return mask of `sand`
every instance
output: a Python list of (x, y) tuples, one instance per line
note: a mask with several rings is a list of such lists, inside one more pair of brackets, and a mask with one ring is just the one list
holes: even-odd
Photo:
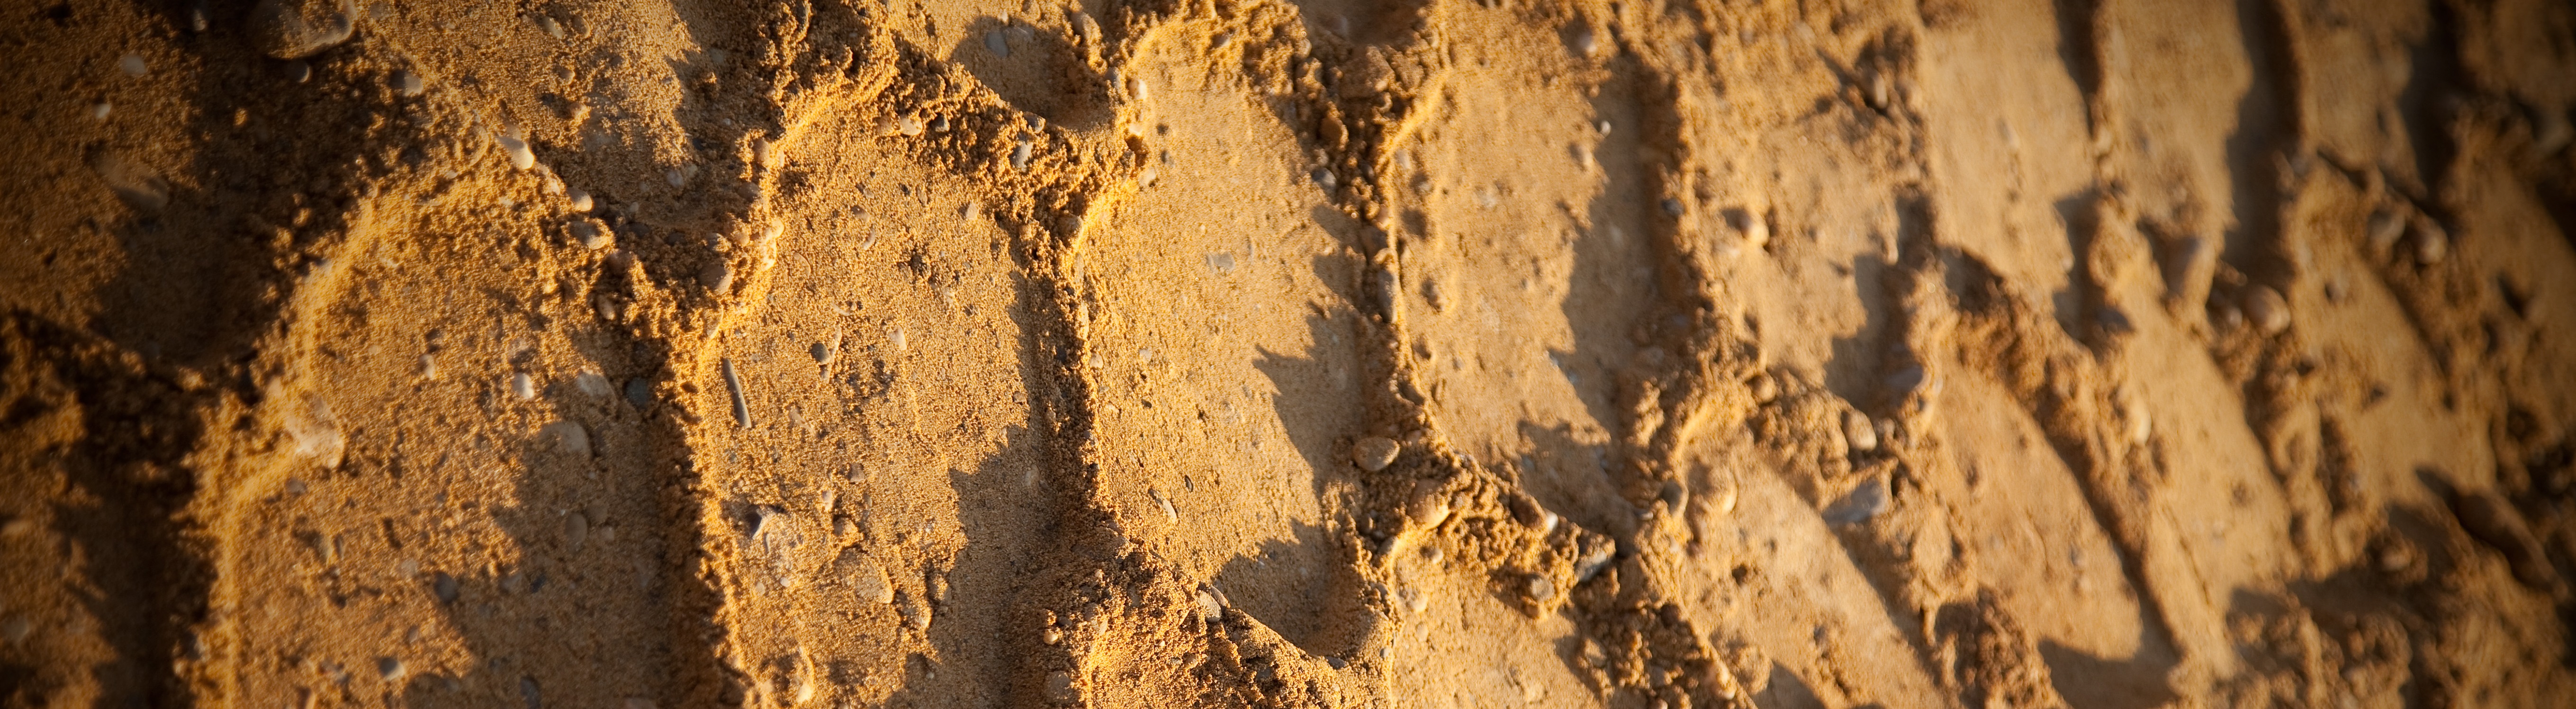
[(1467, 2), (414, 2), (74, 0), (1, 12), (0, 267), (0, 706), (902, 707), (2551, 707), (2576, 696), (2576, 94), (2576, 11), (2554, 1)]

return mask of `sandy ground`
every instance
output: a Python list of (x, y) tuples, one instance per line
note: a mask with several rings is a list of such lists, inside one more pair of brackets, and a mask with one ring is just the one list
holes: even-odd
[(0, 7), (0, 704), (10, 707), (1025, 707), (2549, 707), (2576, 693), (2576, 10), (2553, 0), (1576, 1), (526, 2), (81, 0)]

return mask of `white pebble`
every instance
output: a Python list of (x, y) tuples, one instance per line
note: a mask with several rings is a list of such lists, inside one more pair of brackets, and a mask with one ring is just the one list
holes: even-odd
[(525, 140), (516, 136), (504, 134), (498, 137), (498, 141), (508, 158), (510, 164), (514, 169), (525, 170), (534, 166), (535, 160), (532, 150)]
[(985, 48), (996, 56), (1002, 58), (1008, 58), (1011, 52), (1004, 34), (997, 30), (986, 33), (983, 41)]
[(119, 69), (128, 76), (140, 77), (148, 74), (148, 67), (144, 59), (140, 55), (130, 53), (121, 57), (118, 63)]
[(1875, 427), (1868, 416), (1857, 411), (1845, 411), (1843, 425), (1846, 441), (1854, 452), (1867, 452), (1876, 450), (1880, 442)]
[(1012, 151), (1010, 161), (1013, 168), (1019, 170), (1025, 170), (1029, 162), (1032, 148), (1030, 142), (1026, 140), (1020, 140), (1015, 145)]
[(2243, 308), (2245, 316), (2265, 335), (2279, 334), (2290, 327), (2292, 318), (2289, 307), (2282, 295), (2271, 287), (2257, 285), (2246, 293)]
[(378, 660), (378, 667), (380, 678), (385, 682), (389, 684), (400, 682), (407, 674), (405, 664), (397, 658), (385, 657)]
[(95, 121), (105, 121), (110, 117), (113, 108), (111, 103), (105, 102), (100, 102), (92, 107), (90, 111), (90, 117)]
[(521, 400), (529, 400), (535, 398), (536, 392), (532, 379), (527, 373), (514, 373), (509, 382), (510, 391), (515, 397)]
[(574, 212), (590, 212), (594, 205), (591, 195), (585, 191), (578, 188), (568, 188), (565, 195), (567, 200), (567, 208)]

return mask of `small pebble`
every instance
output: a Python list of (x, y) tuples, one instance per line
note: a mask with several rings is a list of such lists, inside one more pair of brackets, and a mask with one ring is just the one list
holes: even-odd
[(1678, 218), (1686, 214), (1686, 206), (1680, 199), (1667, 197), (1660, 201), (1660, 207), (1669, 216)]
[(2266, 335), (2276, 335), (2288, 329), (2291, 324), (2291, 315), (2289, 307), (2281, 294), (2271, 287), (2258, 285), (2249, 289), (2244, 298), (2243, 313), (2259, 331)]
[(596, 219), (583, 218), (574, 220), (569, 226), (568, 231), (578, 245), (587, 250), (599, 250), (611, 246), (615, 241), (613, 232)]
[(2428, 218), (2416, 220), (2415, 229), (2415, 256), (2422, 263), (2428, 265), (2439, 264), (2446, 259), (2449, 246), (2449, 240), (2444, 229)]
[(510, 164), (514, 169), (523, 170), (529, 169), (535, 165), (535, 157), (528, 143), (520, 137), (505, 134), (498, 137), (498, 141), (508, 158)]
[(897, 609), (907, 627), (911, 628), (917, 632), (925, 632), (932, 619), (930, 610), (918, 600), (907, 596), (900, 599)]
[(112, 113), (113, 107), (111, 103), (105, 102), (101, 102), (91, 107), (90, 116), (93, 121), (104, 121), (108, 119)]
[(575, 382), (577, 389), (587, 395), (594, 397), (606, 397), (613, 393), (613, 388), (605, 377), (596, 372), (590, 371), (583, 371), (576, 375)]
[(1025, 139), (1016, 142), (1010, 157), (1010, 162), (1013, 168), (1019, 170), (1025, 170), (1029, 162), (1032, 148), (1031, 143)]
[(1747, 210), (1734, 210), (1730, 217), (1732, 224), (1741, 234), (1744, 244), (1748, 248), (1758, 250), (1765, 249), (1772, 234), (1766, 220), (1761, 214)]
[(1748, 383), (1749, 392), (1757, 403), (1769, 403), (1777, 399), (1780, 393), (1778, 381), (1768, 373), (1758, 373)]
[(1060, 670), (1051, 672), (1046, 676), (1046, 690), (1051, 701), (1059, 703), (1074, 703), (1080, 698), (1073, 685), (1073, 679), (1069, 673)]
[(434, 595), (441, 604), (453, 604), (459, 596), (459, 581), (451, 575), (442, 572), (435, 575), (432, 584)]
[(882, 566), (868, 554), (854, 547), (844, 551), (835, 562), (836, 572), (861, 601), (883, 605), (894, 601), (894, 590)]
[(380, 677), (385, 683), (396, 683), (402, 680), (406, 673), (405, 664), (398, 659), (390, 657), (379, 658), (377, 665)]
[(2367, 229), (2369, 243), (2374, 250), (2385, 251), (2392, 249), (2405, 232), (2407, 227), (2406, 220), (2390, 209), (2382, 208), (2373, 212), (2369, 219)]
[(1338, 188), (1338, 178), (1333, 172), (1325, 168), (1319, 167), (1313, 169), (1310, 174), (1315, 183), (1328, 191)]
[(536, 391), (531, 377), (525, 373), (515, 373), (509, 381), (510, 390), (513, 396), (521, 400), (530, 400), (536, 396)]
[(564, 531), (564, 537), (568, 547), (575, 550), (581, 550), (589, 537), (590, 526), (586, 515), (580, 512), (573, 512), (566, 516)]
[(642, 378), (628, 379), (624, 387), (624, 394), (629, 403), (639, 410), (647, 409), (655, 402), (651, 384)]
[(1846, 442), (1855, 453), (1864, 453), (1876, 450), (1881, 442), (1872, 422), (1868, 416), (1857, 411), (1845, 411), (1843, 421), (1843, 426)]
[(128, 76), (137, 77), (145, 76), (148, 72), (148, 67), (144, 59), (139, 55), (129, 53), (121, 57), (118, 63), (119, 69)]
[(565, 194), (567, 202), (567, 207), (570, 211), (584, 213), (591, 211), (594, 205), (591, 195), (582, 189), (576, 188), (568, 188)]
[(540, 431), (541, 437), (551, 442), (554, 450), (572, 456), (586, 457), (592, 452), (591, 443), (585, 427), (574, 421), (556, 421), (543, 426)]
[(1593, 56), (1599, 51), (1599, 44), (1596, 32), (1588, 24), (1573, 29), (1571, 47), (1578, 55), (1588, 57)]
[(1211, 590), (1202, 588), (1195, 593), (1194, 600), (1198, 607), (1200, 619), (1205, 622), (1212, 623), (1220, 621), (1223, 617), (1224, 607), (1222, 602)]
[(1445, 491), (1445, 485), (1433, 480), (1426, 480), (1417, 484), (1405, 507), (1405, 513), (1418, 527), (1426, 529), (1436, 527), (1447, 520), (1452, 512), (1450, 495)]
[(732, 269), (729, 261), (719, 257), (704, 268), (699, 276), (702, 283), (719, 295), (729, 294), (733, 283)]
[(2244, 316), (2242, 310), (2235, 304), (2221, 300), (2211, 302), (2209, 307), (2210, 311), (2211, 323), (2222, 332), (2231, 331), (2244, 324)]
[(1825, 521), (1831, 525), (1840, 526), (1865, 521), (1886, 511), (1890, 505), (1885, 484), (1881, 480), (1871, 479), (1828, 507), (1823, 514)]
[(1003, 32), (997, 30), (986, 33), (983, 42), (986, 49), (999, 58), (1009, 58), (1011, 51)]
[(286, 64), (283, 68), (283, 75), (289, 80), (296, 83), (305, 83), (311, 79), (313, 72), (311, 65), (303, 61), (294, 61)]
[(353, 5), (347, 0), (262, 0), (252, 10), (249, 23), (254, 46), (271, 57), (290, 60), (306, 57), (347, 41), (354, 33), (354, 24), (349, 12)]
[(828, 365), (833, 362), (836, 357), (836, 352), (824, 343), (816, 342), (810, 348), (810, 356), (819, 364)]
[(425, 92), (425, 81), (417, 72), (407, 69), (398, 69), (392, 73), (389, 79), (389, 87), (397, 94), (404, 97), (416, 97)]
[(1542, 603), (1552, 600), (1556, 592), (1555, 584), (1546, 576), (1534, 574), (1529, 577), (1526, 585), (1527, 593), (1532, 599)]
[(1383, 471), (1401, 454), (1401, 447), (1397, 442), (1383, 437), (1371, 436), (1359, 439), (1351, 447), (1350, 454), (1352, 461), (1362, 469), (1371, 472)]

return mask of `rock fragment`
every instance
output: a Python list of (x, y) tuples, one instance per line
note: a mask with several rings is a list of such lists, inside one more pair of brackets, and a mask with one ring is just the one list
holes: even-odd
[(407, 69), (398, 69), (393, 72), (388, 80), (389, 88), (399, 95), (405, 97), (416, 97), (422, 95), (425, 91), (425, 81), (417, 72)]
[(140, 55), (128, 53), (119, 58), (118, 67), (123, 73), (131, 77), (142, 77), (149, 73), (148, 65)]
[(1349, 454), (1353, 463), (1365, 471), (1374, 472), (1384, 471), (1401, 454), (1401, 446), (1397, 442), (1387, 438), (1375, 436), (1360, 438), (1352, 445)]
[(834, 564), (836, 574), (854, 593), (862, 601), (880, 605), (894, 602), (894, 590), (882, 566), (870, 555), (858, 548), (853, 547), (843, 551)]
[(529, 144), (520, 136), (508, 134), (497, 135), (497, 140), (512, 167), (518, 170), (526, 170), (535, 166), (535, 157)]
[(1842, 423), (1845, 440), (1851, 450), (1857, 453), (1864, 453), (1876, 450), (1880, 443), (1874, 424), (1867, 415), (1857, 411), (1845, 411)]
[(2243, 312), (2252, 324), (2264, 335), (2276, 335), (2288, 329), (2291, 324), (2291, 315), (2288, 305), (2282, 295), (2271, 287), (2258, 285), (2249, 289), (2244, 298)]
[(508, 381), (509, 390), (514, 397), (520, 400), (530, 400), (536, 397), (536, 390), (532, 378), (524, 372), (514, 373)]
[(334, 3), (327, 0), (261, 0), (251, 11), (249, 26), (252, 42), (257, 49), (274, 58), (292, 60), (309, 56), (347, 41), (354, 34), (353, 7), (349, 0)]
[(593, 210), (594, 202), (592, 196), (587, 192), (579, 188), (568, 188), (565, 195), (567, 202), (567, 208), (572, 212), (585, 213)]
[(540, 431), (540, 437), (549, 443), (552, 449), (562, 454), (579, 457), (588, 457), (592, 449), (589, 435), (584, 427), (575, 421), (559, 420), (543, 426)]
[(1828, 524), (1839, 526), (1863, 522), (1886, 511), (1889, 506), (1889, 499), (1884, 481), (1871, 479), (1827, 507), (1822, 516)]
[(2447, 257), (2449, 242), (2446, 230), (2429, 218), (2419, 218), (2414, 225), (2414, 237), (2415, 256), (2418, 261), (2426, 265), (2435, 265), (2444, 261)]
[(569, 234), (580, 247), (594, 251), (606, 248), (615, 243), (613, 231), (597, 220), (590, 218), (580, 218), (573, 221), (568, 228)]

